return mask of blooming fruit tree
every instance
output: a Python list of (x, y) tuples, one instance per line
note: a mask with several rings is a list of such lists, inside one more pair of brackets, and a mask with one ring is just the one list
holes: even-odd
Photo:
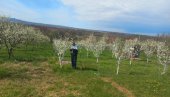
[(165, 74), (166, 73), (168, 64), (170, 64), (170, 51), (168, 47), (169, 46), (166, 46), (164, 42), (159, 42), (157, 45), (157, 57), (160, 64), (163, 65), (163, 70), (161, 74)]
[(113, 47), (115, 57), (117, 61), (117, 66), (116, 73), (118, 76), (120, 65), (121, 60), (124, 56), (124, 41), (122, 39), (118, 38), (116, 38), (116, 40), (114, 42), (112, 47)]
[(66, 50), (69, 49), (70, 45), (69, 41), (68, 40), (68, 39), (63, 40), (61, 39), (54, 39), (53, 41), (53, 45), (55, 52), (58, 56), (59, 64), (60, 64), (60, 68), (62, 68), (63, 64), (62, 66), (62, 61), (64, 57)]
[(145, 40), (147, 41), (143, 42), (142, 47), (147, 58), (147, 64), (149, 62), (149, 58), (154, 54), (155, 51), (156, 53), (157, 42), (153, 40)]

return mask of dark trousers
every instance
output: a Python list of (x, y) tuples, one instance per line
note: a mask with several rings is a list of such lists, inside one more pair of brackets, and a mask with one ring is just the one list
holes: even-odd
[(77, 59), (77, 54), (73, 54), (75, 53), (71, 54), (71, 56), (72, 68), (76, 68), (76, 67), (77, 63), (76, 65)]

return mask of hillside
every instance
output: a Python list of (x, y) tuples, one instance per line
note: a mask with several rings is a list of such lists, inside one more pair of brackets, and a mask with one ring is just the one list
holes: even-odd
[(94, 34), (96, 36), (100, 36), (98, 37), (105, 35), (109, 36), (110, 40), (111, 39), (115, 37), (132, 38), (136, 37), (141, 39), (142, 40), (146, 39), (147, 38), (155, 38), (154, 36), (150, 36), (137, 34), (132, 34), (126, 33), (116, 32), (102, 31), (98, 30), (86, 29), (79, 28), (69, 27), (58, 25), (45, 24), (41, 23), (37, 23), (25, 21), (13, 18), (11, 18), (10, 21), (20, 23), (31, 26), (35, 27), (41, 30), (45, 35), (49, 36), (52, 41), (53, 38), (64, 37), (68, 37), (72, 38), (79, 39), (86, 37), (91, 34)]

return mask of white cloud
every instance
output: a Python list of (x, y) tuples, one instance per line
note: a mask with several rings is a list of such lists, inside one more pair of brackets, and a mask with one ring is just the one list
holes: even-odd
[[(133, 31), (133, 26), (137, 24), (139, 25), (143, 25), (148, 24), (145, 26), (154, 27), (158, 27), (164, 25), (162, 24), (169, 25), (170, 25), (170, 10), (169, 3), (170, 5), (170, 0), (60, 0), (61, 2), (56, 1), (56, 5), (54, 5), (58, 7), (52, 7), (46, 9), (42, 9), (42, 5), (38, 3), (36, 3), (40, 5), (36, 5), (37, 8), (32, 7), (26, 2), (23, 3), (19, 2), (21, 0), (0, 0), (0, 15), (5, 15), (24, 20), (34, 22), (62, 25), (76, 27), (91, 29), (102, 30), (114, 31), (123, 32), (127, 32), (132, 29)], [(131, 28), (123, 27), (129, 24)], [(64, 4), (59, 4), (59, 3), (63, 3)], [(34, 0), (31, 1), (34, 2)]]
[(78, 18), (82, 20), (93, 21), (113, 21), (117, 20), (128, 21), (146, 22), (148, 23), (153, 22), (157, 23), (155, 22), (163, 23), (169, 21), (170, 23), (170, 6), (169, 8), (170, 1), (166, 0), (82, 0), (60, 0), (67, 6), (71, 6), (75, 11), (77, 15), (77, 19)]
[(31, 21), (35, 21), (39, 16), (39, 14), (32, 9), (29, 8), (25, 6), (19, 2), (15, 0), (1, 0), (0, 3), (0, 14), (2, 15), (6, 15), (12, 17), (21, 19)]
[[(60, 25), (71, 26), (70, 21), (72, 21), (72, 17), (70, 16), (69, 12), (66, 8), (62, 7), (56, 8), (52, 8), (39, 10), (36, 9), (31, 7), (32, 6), (28, 6), (24, 5), (27, 3), (24, 4), (16, 0), (1, 0), (0, 3), (0, 15), (5, 15), (10, 17), (19, 19), (28, 21), (41, 23), (54, 24)], [(40, 8), (37, 4), (37, 8), (38, 7), (41, 9), (41, 5)]]

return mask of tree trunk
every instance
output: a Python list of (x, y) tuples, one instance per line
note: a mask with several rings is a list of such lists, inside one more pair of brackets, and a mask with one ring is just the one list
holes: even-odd
[(118, 76), (119, 71), (120, 59), (120, 57), (119, 57), (117, 65), (117, 73), (116, 73)]
[(148, 56), (147, 58), (147, 64), (149, 61)]
[(89, 51), (87, 49), (87, 59), (89, 55)]
[(130, 63), (131, 66), (132, 64), (132, 60), (131, 58), (129, 63)]
[(50, 43), (53, 43), (53, 37), (49, 37), (50, 39)]
[(167, 65), (166, 64), (162, 65), (164, 66), (163, 71), (161, 74), (162, 74), (162, 75), (166, 73), (167, 67)]
[(60, 68), (62, 68), (62, 61), (60, 56), (59, 59)]
[(113, 59), (114, 55), (112, 52), (112, 57)]
[(9, 48), (8, 51), (8, 58), (11, 59), (11, 57), (14, 57), (13, 52), (13, 48)]
[(98, 56), (96, 61), (98, 64), (99, 59), (98, 61)]
[(27, 42), (25, 44), (25, 52), (28, 52), (29, 50), (29, 46), (31, 45), (33, 45)]

